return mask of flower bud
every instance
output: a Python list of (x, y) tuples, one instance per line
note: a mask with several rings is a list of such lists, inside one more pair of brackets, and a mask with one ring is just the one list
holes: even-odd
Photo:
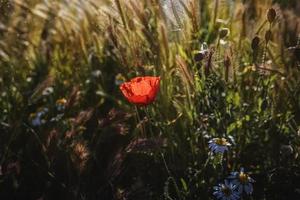
[(270, 8), (267, 13), (267, 18), (269, 22), (270, 23), (274, 22), (274, 21), (276, 17), (276, 13), (275, 9), (271, 8)]
[(223, 28), (219, 30), (219, 37), (222, 39), (229, 35), (229, 31), (230, 32), (228, 28)]
[(251, 46), (252, 50), (257, 50), (258, 46), (259, 48), (260, 38), (257, 36), (255, 36), (252, 40)]

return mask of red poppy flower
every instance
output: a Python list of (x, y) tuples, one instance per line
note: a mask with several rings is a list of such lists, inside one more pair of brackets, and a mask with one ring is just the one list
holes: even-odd
[(128, 82), (121, 84), (120, 89), (129, 102), (140, 105), (147, 105), (153, 102), (154, 101), (156, 96), (159, 89), (160, 77), (154, 77), (146, 76), (144, 77), (138, 77), (134, 78)]

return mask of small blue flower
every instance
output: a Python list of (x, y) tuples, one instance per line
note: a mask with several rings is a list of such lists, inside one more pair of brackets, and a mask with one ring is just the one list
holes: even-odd
[(46, 120), (42, 119), (44, 115), (48, 112), (48, 108), (42, 108), (44, 109), (40, 109), (37, 113), (31, 113), (30, 116), (31, 124), (36, 127), (39, 126), (40, 126), (46, 122), (44, 121)]
[(58, 111), (61, 111), (65, 110), (67, 102), (68, 101), (64, 98), (60, 99), (59, 98), (56, 102), (56, 107)]
[(215, 138), (211, 139), (208, 143), (209, 143), (209, 148), (212, 152), (217, 153), (222, 153), (222, 154), (226, 151), (228, 151), (228, 146), (232, 146), (231, 145), (225, 138)]
[(219, 184), (219, 185), (214, 187), (214, 190), (213, 195), (219, 200), (238, 200), (240, 197), (237, 191), (236, 190), (236, 186), (232, 183), (227, 180), (225, 180), (224, 184)]
[(32, 125), (36, 127), (42, 125), (42, 121), (41, 118), (40, 118), (35, 115), (31, 115), (31, 117), (33, 117), (32, 121), (31, 122)]
[(237, 186), (238, 193), (241, 194), (243, 193), (243, 191), (248, 195), (252, 194), (253, 190), (253, 185), (251, 184), (255, 182), (249, 175), (244, 172), (244, 168), (241, 168), (240, 172), (231, 172), (228, 178), (231, 182)]

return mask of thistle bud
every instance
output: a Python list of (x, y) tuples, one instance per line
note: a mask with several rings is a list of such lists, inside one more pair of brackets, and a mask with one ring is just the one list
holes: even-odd
[(271, 8), (270, 8), (267, 13), (267, 18), (269, 22), (270, 23), (274, 22), (274, 21), (276, 17), (276, 13), (275, 9)]
[(265, 36), (266, 43), (268, 43), (272, 38), (272, 34), (271, 30), (267, 30), (269, 31), (266, 31)]
[(219, 37), (222, 39), (229, 35), (229, 31), (230, 32), (228, 28), (223, 28), (219, 30)]
[(257, 50), (258, 46), (259, 48), (260, 38), (257, 36), (255, 36), (252, 40), (251, 46), (252, 50)]

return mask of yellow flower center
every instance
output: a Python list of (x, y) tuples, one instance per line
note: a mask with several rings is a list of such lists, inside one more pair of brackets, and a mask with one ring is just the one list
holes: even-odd
[(231, 191), (228, 187), (224, 186), (222, 188), (222, 192), (223, 192), (226, 197), (227, 195), (227, 197), (231, 195), (232, 192)]
[(240, 172), (239, 177), (240, 182), (243, 183), (247, 183), (248, 181), (248, 175), (243, 172)]
[(217, 138), (215, 141), (215, 142), (217, 145), (226, 146), (228, 143), (226, 139), (224, 138)]
[(29, 117), (31, 119), (35, 118), (36, 117), (36, 113), (31, 113)]
[(57, 105), (63, 105), (67, 103), (67, 100), (64, 98), (60, 99), (59, 98), (56, 102)]

